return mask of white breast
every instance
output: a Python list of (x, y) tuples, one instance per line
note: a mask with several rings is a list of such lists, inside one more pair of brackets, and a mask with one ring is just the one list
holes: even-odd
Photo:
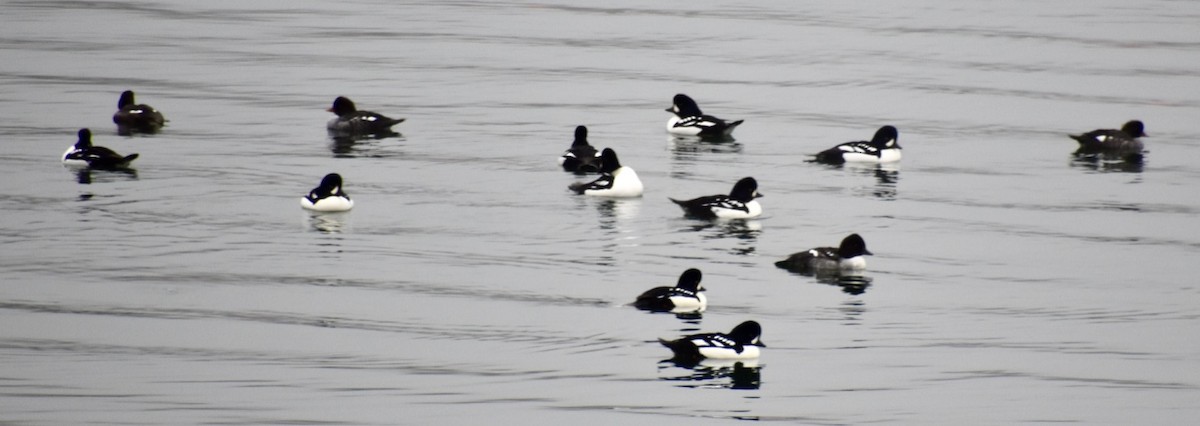
[(843, 270), (861, 270), (865, 269), (866, 263), (865, 256), (860, 255), (852, 258), (842, 259), (839, 263), (839, 268)]
[(340, 212), (350, 210), (354, 204), (353, 200), (344, 197), (336, 196), (323, 198), (314, 203), (310, 202), (307, 198), (301, 198), (301, 206), (306, 209), (315, 211), (328, 212)]
[(737, 209), (715, 208), (715, 206), (712, 210), (715, 216), (720, 219), (747, 219), (757, 217), (762, 214), (762, 208), (760, 203), (756, 200), (752, 200), (745, 204), (747, 211)]
[(585, 191), (585, 195), (610, 197), (640, 197), (643, 193), (643, 185), (634, 170), (625, 166), (619, 168), (612, 173), (613, 184), (610, 189), (598, 190), (589, 190)]
[(673, 115), (668, 119), (666, 127), (668, 132), (672, 134), (688, 136), (697, 136), (703, 129), (699, 127), (690, 126), (676, 127), (676, 125), (682, 120), (677, 116)]
[(67, 156), (76, 151), (74, 145), (72, 145), (65, 151), (62, 157), (62, 162), (65, 166), (80, 167), (85, 167), (89, 165), (86, 161), (78, 159), (67, 159)]
[(706, 309), (707, 301), (706, 297), (703, 292), (698, 292), (695, 297), (689, 297), (679, 296), (671, 297), (670, 300), (673, 303), (674, 307), (671, 312), (675, 313), (686, 312), (701, 312)]
[(699, 347), (699, 353), (706, 358), (715, 359), (727, 359), (731, 360), (742, 359), (754, 359), (760, 357), (760, 350), (758, 346), (747, 345), (743, 345), (743, 349), (740, 354), (731, 348), (719, 347)]

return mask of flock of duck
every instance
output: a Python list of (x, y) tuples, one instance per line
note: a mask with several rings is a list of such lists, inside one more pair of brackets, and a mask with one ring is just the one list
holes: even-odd
[[(557, 160), (565, 171), (581, 174), (597, 173), (598, 177), (592, 181), (571, 183), (567, 188), (576, 194), (598, 197), (641, 197), (645, 188), (633, 169), (622, 165), (614, 149), (598, 150), (587, 142), (588, 129), (584, 126), (577, 126), (571, 146)], [(692, 363), (705, 359), (745, 360), (758, 358), (762, 347), (760, 323), (746, 320), (728, 333), (702, 333), (659, 342), (673, 351), (675, 362)], [(871, 255), (862, 236), (851, 234), (843, 239), (838, 247), (819, 247), (796, 253), (775, 263), (777, 267), (807, 275), (859, 275), (866, 267), (865, 255)], [(763, 213), (757, 181), (751, 176), (737, 181), (729, 193), (682, 200), (671, 199), (690, 217), (715, 220), (755, 218)], [(1145, 136), (1143, 123), (1134, 119), (1119, 129), (1099, 129), (1069, 137), (1079, 142), (1078, 156), (1141, 163), (1145, 149), (1139, 138)], [(815, 154), (809, 161), (835, 165), (847, 163), (895, 163), (902, 158), (897, 128), (887, 124), (878, 129), (871, 140), (846, 142)], [(675, 286), (650, 289), (637, 297), (633, 306), (643, 310), (681, 314), (703, 312), (707, 306), (700, 270), (692, 268), (684, 272)], [(703, 113), (694, 100), (687, 95), (677, 94), (673, 99), (666, 127), (669, 134), (715, 140), (731, 140), (732, 133), (744, 120), (728, 121)], [(336, 116), (327, 123), (327, 129), (335, 136), (360, 137), (397, 135), (391, 128), (405, 120), (358, 109), (349, 98), (337, 97), (328, 111)], [(70, 167), (103, 170), (127, 170), (139, 154), (122, 155), (102, 146), (93, 145), (90, 129), (78, 130), (78, 140), (62, 156), (62, 163)], [(137, 132), (152, 133), (159, 131), (167, 121), (160, 112), (145, 104), (137, 104), (132, 90), (121, 93), (113, 120), (122, 136)], [(354, 203), (344, 190), (341, 175), (330, 173), (323, 177), (319, 185), (300, 200), (302, 208), (319, 212), (344, 212), (353, 208)]]

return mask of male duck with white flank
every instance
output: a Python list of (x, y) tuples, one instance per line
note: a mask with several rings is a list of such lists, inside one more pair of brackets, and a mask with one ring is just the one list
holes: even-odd
[(777, 267), (801, 274), (835, 274), (860, 272), (867, 266), (864, 256), (874, 254), (867, 250), (865, 242), (859, 234), (851, 234), (843, 239), (839, 247), (818, 247), (805, 251), (792, 254), (787, 259), (774, 263)]
[(391, 127), (404, 121), (404, 118), (392, 118), (370, 111), (360, 111), (350, 99), (339, 96), (334, 100), (332, 106), (326, 110), (338, 116), (327, 123), (328, 130), (335, 132), (353, 135), (385, 135), (394, 133)]
[(703, 114), (694, 100), (685, 94), (676, 94), (673, 99), (673, 105), (665, 111), (673, 113), (667, 123), (667, 131), (673, 135), (711, 137), (730, 137), (734, 129), (745, 120), (740, 120), (729, 122), (710, 115)]
[(127, 156), (123, 156), (108, 148), (100, 146), (93, 146), (91, 139), (92, 135), (89, 129), (83, 128), (78, 131), (78, 141), (66, 150), (61, 158), (64, 165), (75, 167), (87, 167), (92, 169), (109, 170), (125, 169), (129, 167), (130, 162), (137, 158), (138, 154), (131, 154)]
[(157, 132), (166, 121), (161, 113), (149, 105), (136, 103), (134, 91), (126, 90), (121, 95), (118, 102), (118, 110), (113, 116), (113, 121), (118, 127), (118, 134), (128, 134), (134, 131), (149, 133)]
[(578, 194), (606, 197), (640, 197), (643, 193), (643, 185), (635, 171), (631, 168), (621, 165), (614, 150), (605, 147), (601, 154), (601, 176), (595, 180), (587, 183), (579, 182), (569, 185), (568, 189)]
[(1131, 120), (1123, 125), (1120, 130), (1112, 129), (1099, 129), (1077, 135), (1068, 135), (1080, 143), (1079, 149), (1074, 153), (1080, 156), (1097, 154), (1119, 158), (1128, 161), (1138, 161), (1142, 159), (1144, 148), (1143, 142), (1139, 138), (1146, 136), (1143, 123), (1138, 120)]
[(901, 148), (898, 144), (898, 132), (896, 128), (888, 124), (878, 129), (871, 141), (858, 141), (843, 143), (815, 155), (813, 161), (820, 163), (836, 165), (847, 163), (887, 163), (896, 162), (901, 159)]
[(684, 210), (686, 215), (703, 219), (745, 219), (757, 217), (762, 214), (762, 208), (756, 198), (764, 196), (756, 190), (758, 186), (754, 177), (747, 177), (738, 181), (734, 186), (729, 195), (711, 195), (683, 201), (670, 198), (670, 200), (677, 204)]
[(601, 153), (588, 143), (588, 129), (581, 125), (576, 127), (574, 135), (574, 140), (570, 148), (563, 153), (559, 159), (560, 166), (566, 171), (580, 173), (592, 173), (599, 172), (601, 167)]
[(676, 340), (669, 340), (659, 339), (660, 343), (674, 351), (676, 361), (698, 361), (704, 359), (735, 360), (744, 360), (755, 359), (760, 356), (760, 350), (766, 346), (761, 340), (762, 330), (760, 324), (755, 321), (745, 321), (737, 326), (729, 333), (709, 333), (689, 335)]
[(705, 289), (700, 285), (702, 277), (701, 271), (692, 267), (681, 274), (675, 287), (656, 287), (646, 291), (637, 297), (634, 306), (639, 309), (657, 312), (670, 312), (674, 313), (695, 312), (703, 312), (707, 305), (707, 299), (704, 293)]
[(346, 193), (342, 190), (342, 177), (336, 173), (330, 173), (323, 178), (318, 187), (314, 188), (308, 195), (301, 199), (301, 206), (305, 209), (322, 212), (341, 212), (350, 210), (355, 204)]

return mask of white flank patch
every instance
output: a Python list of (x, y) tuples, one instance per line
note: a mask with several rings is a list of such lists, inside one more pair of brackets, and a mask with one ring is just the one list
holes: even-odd
[(643, 193), (643, 185), (634, 170), (628, 167), (621, 167), (612, 173), (613, 184), (610, 189), (584, 190), (584, 195), (608, 197), (640, 197)]
[(315, 211), (326, 212), (340, 212), (350, 210), (354, 205), (354, 201), (344, 197), (334, 196), (330, 196), (319, 200), (315, 203), (310, 202), (306, 197), (301, 199), (301, 206), (306, 209)]

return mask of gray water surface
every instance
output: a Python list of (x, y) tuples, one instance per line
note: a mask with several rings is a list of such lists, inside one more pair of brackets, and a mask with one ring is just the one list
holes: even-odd
[[(122, 2), (17, 1), (0, 4), (0, 164), (6, 171), (0, 187), (0, 424), (516, 424), (713, 424), (748, 419), (800, 424), (970, 424), (989, 423), (1188, 424), (1200, 419), (1200, 287), (1190, 269), (1200, 254), (1199, 135), (1200, 3), (1186, 1), (852, 2), (665, 4), (638, 2)], [(588, 125), (593, 145), (615, 148), (647, 185), (644, 198), (613, 201), (573, 196), (565, 186), (580, 179), (555, 167), (576, 125)], [(756, 366), (684, 368), (661, 362), (671, 354), (655, 340), (701, 331), (726, 331), (748, 318), (762, 322), (768, 347)], [(851, 232), (863, 234), (871, 251), (868, 288), (846, 289), (773, 267), (789, 253), (836, 242)], [(1071, 133), (1118, 126), (1134, 118), (1147, 122), (1147, 159), (1141, 167), (1073, 161)], [(759, 180), (765, 216), (720, 224), (688, 219), (668, 199), (723, 193), (744, 175)], [(690, 267), (703, 269), (711, 307), (698, 321), (636, 311), (627, 304), (648, 287), (671, 284)], [(866, 139), (884, 123), (898, 126), (905, 158), (896, 168), (818, 166), (802, 160), (839, 142)], [(365, 109), (405, 118), (398, 137), (339, 144), (325, 133), (326, 107), (341, 94)], [(711, 115), (746, 121), (728, 144), (671, 139), (663, 129), (672, 95), (687, 92)], [(57, 161), (81, 126), (93, 129), (96, 144), (139, 155), (134, 172), (72, 172)], [(128, 88), (171, 120), (158, 135), (119, 136), (110, 119), (120, 92)], [(297, 201), (328, 172), (341, 172), (357, 207), (344, 215), (309, 215)]]

